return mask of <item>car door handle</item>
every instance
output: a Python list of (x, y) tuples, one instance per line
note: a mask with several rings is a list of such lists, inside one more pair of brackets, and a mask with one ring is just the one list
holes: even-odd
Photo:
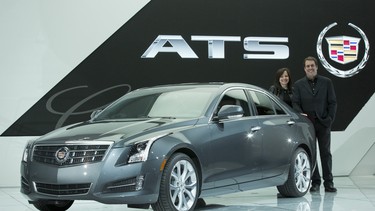
[(259, 126), (253, 126), (255, 127), (251, 127), (251, 132), (254, 133), (261, 129), (261, 127)]
[(295, 123), (295, 121), (290, 120), (286, 122), (288, 123), (287, 124), (290, 126), (294, 125)]

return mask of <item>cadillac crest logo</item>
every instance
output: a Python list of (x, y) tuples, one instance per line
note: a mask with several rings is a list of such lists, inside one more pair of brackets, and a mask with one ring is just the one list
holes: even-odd
[[(362, 38), (347, 36), (334, 36), (325, 38), (328, 44), (328, 51), (330, 59), (335, 62), (344, 65), (358, 60), (359, 44)], [(325, 58), (322, 51), (322, 47), (323, 39), (328, 30), (337, 25), (337, 23), (333, 23), (323, 29), (318, 38), (317, 43), (317, 53), (320, 60), (323, 66), (332, 74), (338, 77), (345, 78), (351, 77), (360, 72), (365, 66), (369, 58), (369, 42), (364, 32), (358, 27), (353, 24), (349, 23), (348, 25), (356, 30), (361, 36), (364, 41), (365, 48), (363, 57), (359, 64), (355, 67), (351, 69), (347, 70), (341, 70), (331, 65)]]
[(330, 58), (334, 61), (342, 64), (346, 64), (357, 60), (358, 50), (358, 43), (359, 43), (361, 39), (359, 38), (344, 36), (337, 36), (335, 37), (330, 37), (326, 38), (327, 41), (329, 45), (329, 52)]
[(55, 156), (56, 161), (60, 164), (64, 163), (69, 157), (69, 149), (66, 147), (62, 147), (60, 148), (56, 151)]

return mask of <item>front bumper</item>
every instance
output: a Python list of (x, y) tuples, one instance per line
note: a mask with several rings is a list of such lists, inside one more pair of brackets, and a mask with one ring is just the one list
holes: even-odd
[[(102, 162), (73, 166), (63, 167), (36, 162), (21, 163), (21, 191), (26, 198), (30, 201), (47, 200), (92, 200), (107, 204), (144, 204), (155, 203), (158, 198), (160, 179), (161, 177), (160, 166), (163, 160), (156, 157), (150, 158), (145, 162), (136, 163), (118, 166), (116, 164), (124, 149), (122, 148), (112, 148), (106, 158)], [(137, 187), (141, 187), (138, 191)]]

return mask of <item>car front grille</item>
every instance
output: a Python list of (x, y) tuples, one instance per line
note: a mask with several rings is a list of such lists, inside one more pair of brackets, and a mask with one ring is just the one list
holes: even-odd
[(48, 164), (54, 165), (65, 166), (99, 162), (103, 160), (112, 142), (104, 142), (96, 143), (84, 144), (77, 144), (55, 145), (36, 145), (33, 150), (32, 161)]
[(69, 184), (59, 185), (53, 184), (39, 183), (35, 183), (35, 185), (37, 192), (45, 194), (54, 195), (79, 195), (88, 193), (90, 189), (91, 185), (91, 183), (76, 184)]

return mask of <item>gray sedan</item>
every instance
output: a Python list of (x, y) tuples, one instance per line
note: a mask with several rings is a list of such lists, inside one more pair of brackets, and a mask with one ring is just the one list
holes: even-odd
[(130, 207), (141, 208), (151, 207), (155, 210), (193, 210), (202, 197), (272, 186), (276, 186), (280, 194), (286, 197), (299, 197), (305, 195), (310, 185), (311, 173), (316, 164), (315, 134), (311, 122), (264, 89), (249, 84), (235, 83), (200, 83), (171, 85), (139, 89), (128, 93), (104, 109), (93, 112), (90, 120), (60, 128), (28, 143), (24, 152), (21, 165), (21, 191), (32, 204), (40, 210), (67, 210), (75, 200), (93, 200), (108, 204), (126, 204)]

